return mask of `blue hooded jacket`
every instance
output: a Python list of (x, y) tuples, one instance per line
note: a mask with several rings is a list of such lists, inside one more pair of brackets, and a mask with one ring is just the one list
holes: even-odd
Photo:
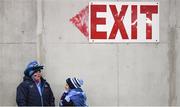
[(81, 88), (74, 88), (76, 89), (71, 89), (67, 92), (64, 92), (60, 100), (60, 106), (85, 106), (83, 107), (87, 106), (86, 101), (87, 99), (85, 94)]

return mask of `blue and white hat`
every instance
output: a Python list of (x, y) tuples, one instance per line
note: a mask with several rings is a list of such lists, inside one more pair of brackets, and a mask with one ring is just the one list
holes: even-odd
[(24, 72), (25, 75), (31, 77), (35, 72), (40, 70), (43, 69), (44, 66), (43, 66), (37, 63), (39, 62), (36, 61), (31, 61), (27, 66)]
[(70, 78), (66, 79), (66, 82), (71, 89), (78, 88), (80, 88), (83, 84), (83, 80), (79, 79), (78, 79), (74, 77), (75, 78)]

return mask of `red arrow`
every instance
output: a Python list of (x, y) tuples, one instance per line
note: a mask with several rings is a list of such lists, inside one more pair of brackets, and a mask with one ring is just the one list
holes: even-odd
[(88, 20), (89, 10), (89, 6), (87, 6), (80, 11), (80, 12), (70, 19), (70, 23), (71, 22), (83, 33), (86, 38), (89, 38), (88, 25)]

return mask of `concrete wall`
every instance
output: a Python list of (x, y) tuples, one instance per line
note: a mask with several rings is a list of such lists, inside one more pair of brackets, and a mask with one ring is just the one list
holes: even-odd
[[(0, 0), (0, 70), (0, 105), (16, 105), (15, 100), (15, 94), (17, 85), (22, 81), (23, 71), (28, 62), (33, 59), (37, 59), (46, 66), (43, 74), (50, 83), (56, 98), (56, 105), (58, 104), (60, 95), (64, 90), (65, 79), (68, 77), (78, 77), (84, 79), (85, 82), (83, 88), (87, 93), (89, 105), (96, 106), (129, 106), (151, 106), (155, 105), (157, 106), (180, 105), (180, 81), (179, 77), (180, 73), (180, 69), (178, 65), (180, 62), (180, 52), (179, 48), (180, 44), (180, 11), (180, 0), (159, 0), (160, 4), (160, 44), (137, 44), (89, 44), (87, 39), (83, 35), (69, 20), (73, 16), (88, 5), (89, 0), (25, 0)], [(155, 1), (153, 0), (145, 0), (148, 1)]]
[(16, 88), (17, 86), (22, 80), (24, 68), (26, 65), (28, 61), (37, 57), (36, 39), (36, 35), (37, 9), (36, 1), (32, 0), (0, 0), (0, 105), (16, 105), (15, 100), (16, 92)]

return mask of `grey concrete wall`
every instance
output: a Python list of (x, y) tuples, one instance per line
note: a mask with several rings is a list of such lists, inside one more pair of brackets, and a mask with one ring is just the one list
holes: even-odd
[[(176, 13), (175, 14), (176, 19), (175, 26), (175, 31), (176, 29), (175, 34), (176, 36), (175, 37), (176, 47), (175, 45), (176, 53), (176, 95), (177, 105), (180, 105), (180, 84), (179, 86), (180, 82), (180, 76), (179, 78), (180, 74), (180, 66), (179, 68), (180, 60), (180, 49), (179, 51), (180, 43), (180, 12), (178, 12), (180, 8), (179, 6), (176, 6), (175, 9)], [(178, 5), (180, 5), (180, 1), (178, 0), (176, 0), (175, 4)]]
[[(140, 44), (136, 43), (130, 44), (125, 43), (121, 44), (89, 44), (87, 39), (83, 35), (69, 20), (73, 16), (88, 5), (89, 0), (25, 0), (0, 0), (0, 71), (0, 84), (1, 88), (0, 95), (0, 105), (16, 105), (15, 100), (15, 89), (22, 79), (25, 67), (28, 62), (33, 59), (37, 59), (46, 66), (43, 74), (49, 82), (56, 97), (56, 105), (58, 104), (60, 95), (64, 90), (65, 79), (68, 77), (78, 77), (84, 79), (84, 84), (83, 88), (87, 93), (89, 105), (96, 106), (129, 106), (161, 106), (176, 105), (180, 106), (180, 81), (179, 77), (180, 73), (180, 69), (178, 65), (180, 62), (180, 52), (179, 48), (180, 44), (180, 19), (180, 14), (179, 10), (180, 2), (179, 0), (158, 0), (160, 3), (160, 44)], [(153, 0), (145, 0), (148, 1), (155, 1)]]
[(24, 68), (26, 66), (27, 62), (37, 57), (36, 34), (36, 26), (37, 16), (36, 1), (32, 0), (0, 0), (0, 76), (0, 105), (16, 105), (15, 101), (16, 93), (16, 88), (17, 86), (22, 80)]

